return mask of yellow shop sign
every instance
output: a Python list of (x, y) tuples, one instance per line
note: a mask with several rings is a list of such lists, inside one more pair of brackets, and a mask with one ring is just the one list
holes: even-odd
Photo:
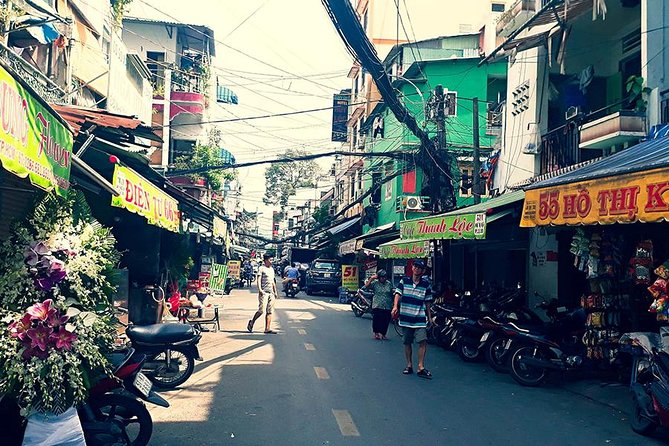
[(526, 191), (523, 211), (520, 227), (530, 227), (548, 225), (581, 225), (644, 222), (655, 222), (669, 219), (669, 169), (663, 168), (617, 176), (597, 179), (557, 186)]
[(177, 201), (133, 170), (117, 164), (114, 169), (113, 184), (119, 195), (112, 197), (112, 206), (124, 208), (131, 212), (141, 215), (147, 219), (150, 224), (178, 233), (180, 226), (180, 214)]

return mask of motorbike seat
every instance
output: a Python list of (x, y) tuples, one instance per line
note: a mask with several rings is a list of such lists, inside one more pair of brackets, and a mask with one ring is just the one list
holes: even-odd
[(193, 338), (195, 334), (193, 327), (187, 324), (167, 323), (169, 324), (154, 324), (143, 326), (129, 326), (126, 330), (126, 335), (134, 342), (153, 344), (158, 344), (176, 342), (187, 340)]

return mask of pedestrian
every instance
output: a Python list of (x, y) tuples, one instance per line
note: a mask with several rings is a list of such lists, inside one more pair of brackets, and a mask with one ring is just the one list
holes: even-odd
[(399, 324), (403, 330), (403, 341), (407, 365), (402, 373), (406, 375), (413, 374), (413, 366), (412, 345), (414, 341), (419, 344), (418, 355), (418, 364), (417, 375), (422, 378), (431, 379), (432, 375), (425, 367), (424, 363), (427, 347), (427, 324), (430, 319), (430, 304), (433, 298), (429, 280), (423, 277), (427, 266), (423, 260), (415, 260), (412, 266), (412, 276), (402, 278), (395, 291), (392, 312), (393, 319), (399, 316)]
[(259, 268), (257, 280), (259, 306), (257, 311), (254, 315), (252, 319), (248, 321), (247, 328), (248, 332), (252, 332), (255, 321), (265, 313), (265, 334), (273, 334), (277, 333), (270, 328), (274, 304), (277, 294), (275, 276), (275, 272), (272, 266), (272, 256), (266, 253), (263, 257), (263, 265)]
[(372, 326), (375, 340), (387, 340), (387, 332), (391, 317), (391, 310), (393, 306), (393, 286), (391, 282), (387, 280), (387, 272), (381, 268), (377, 273), (373, 275), (366, 281), (365, 286), (373, 292), (372, 303), (372, 309), (373, 319)]

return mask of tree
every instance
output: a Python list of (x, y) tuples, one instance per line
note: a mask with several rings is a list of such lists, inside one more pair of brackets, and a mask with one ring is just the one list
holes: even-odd
[[(222, 146), (222, 132), (218, 127), (213, 127), (208, 133), (206, 143), (203, 144), (198, 142), (195, 146), (192, 153), (180, 156), (175, 159), (174, 166), (175, 170), (188, 169), (211, 166), (220, 166), (226, 164), (234, 165), (235, 161), (228, 153), (223, 151)], [(229, 169), (231, 170), (213, 170), (195, 174), (190, 174), (187, 176), (193, 180), (198, 180), (202, 179), (206, 180), (212, 190), (218, 191), (221, 190), (225, 181), (231, 181), (235, 179), (237, 175), (237, 170)]]
[[(283, 162), (273, 164), (265, 170), (266, 188), (265, 195), (262, 201), (267, 205), (279, 205), (282, 211), (287, 207), (290, 197), (294, 196), (299, 188), (309, 188), (314, 187), (320, 172), (320, 168), (316, 162), (312, 160), (305, 161)], [(294, 150), (287, 150), (280, 158), (288, 158), (307, 155), (304, 151)]]
[(330, 209), (330, 205), (327, 203), (321, 203), (321, 205), (314, 211), (313, 216), (314, 219), (317, 224), (323, 224), (328, 223), (331, 219), (330, 212), (329, 214)]

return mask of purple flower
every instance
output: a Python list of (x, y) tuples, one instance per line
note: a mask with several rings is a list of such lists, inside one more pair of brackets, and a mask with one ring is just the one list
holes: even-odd
[(31, 348), (36, 348), (42, 351), (46, 351), (47, 345), (49, 338), (53, 331), (53, 329), (42, 324), (39, 324), (36, 328), (32, 328), (27, 331), (27, 335), (31, 340)]
[(28, 313), (21, 318), (21, 319), (14, 322), (9, 325), (9, 330), (11, 338), (17, 338), (22, 341), (26, 339), (27, 334), (27, 330), (31, 328), (31, 317)]
[(57, 311), (52, 313), (48, 316), (46, 321), (47, 325), (55, 329), (56, 328), (66, 323), (69, 319), (69, 317), (65, 315), (66, 316), (61, 316), (59, 312)]
[(37, 303), (28, 308), (26, 312), (28, 314), (34, 319), (44, 321), (50, 316), (58, 310), (52, 307), (53, 301), (52, 299), (47, 299), (41, 303)]
[(51, 251), (48, 247), (47, 245), (42, 242), (34, 242), (32, 243), (31, 244), (31, 249), (37, 254), (41, 256), (47, 255), (51, 255)]
[(34, 348), (26, 348), (22, 353), (22, 358), (26, 360), (30, 360), (33, 357), (37, 357), (41, 359), (45, 359), (48, 355), (48, 352), (44, 351)]
[(49, 336), (49, 338), (53, 343), (55, 340), (55, 345), (57, 349), (63, 349), (67, 350), (71, 349), (73, 343), (77, 338), (76, 334), (68, 331), (62, 328), (56, 333), (54, 333)]

